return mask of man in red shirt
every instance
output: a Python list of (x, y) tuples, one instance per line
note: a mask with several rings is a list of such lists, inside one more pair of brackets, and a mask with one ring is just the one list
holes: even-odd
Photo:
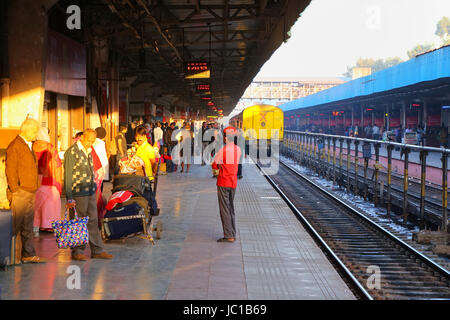
[(220, 171), (217, 180), (218, 199), (222, 224), (224, 232), (224, 237), (216, 241), (219, 242), (235, 242), (236, 232), (234, 204), (234, 198), (237, 185), (237, 174), (239, 161), (241, 154), (240, 148), (234, 144), (234, 138), (237, 133), (236, 129), (232, 127), (228, 127), (224, 129), (224, 139), (225, 145), (215, 156), (212, 164), (212, 168)]

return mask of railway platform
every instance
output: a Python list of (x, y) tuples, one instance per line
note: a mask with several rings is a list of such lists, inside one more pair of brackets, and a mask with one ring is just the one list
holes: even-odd
[[(235, 243), (216, 243), (217, 239), (223, 236), (218, 207), (215, 182), (209, 166), (192, 165), (190, 173), (174, 173), (159, 177), (157, 199), (162, 212), (158, 218), (163, 224), (162, 238), (153, 246), (148, 241), (138, 238), (129, 239), (122, 243), (106, 243), (106, 250), (114, 255), (114, 260), (89, 260), (85, 262), (71, 261), (69, 250), (58, 250), (52, 234), (41, 234), (35, 241), (37, 253), (49, 259), (48, 264), (36, 265), (18, 265), (0, 273), (1, 299), (158, 299), (220, 300), (287, 299), (353, 300), (355, 297), (328, 260), (285, 203), (253, 164), (244, 164), (244, 179), (239, 180), (235, 203), (238, 236)], [(68, 288), (69, 270), (80, 269), (80, 288)]]

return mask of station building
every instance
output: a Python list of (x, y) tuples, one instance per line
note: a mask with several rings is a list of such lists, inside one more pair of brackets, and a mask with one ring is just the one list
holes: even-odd
[(327, 131), (332, 128), (335, 134), (344, 134), (346, 128), (358, 126), (360, 135), (364, 126), (375, 124), (385, 130), (392, 130), (399, 127), (404, 129), (422, 126), (427, 132), (425, 139), (426, 145), (440, 147), (437, 135), (443, 123), (447, 130), (450, 124), (449, 110), (450, 106), (450, 46), (445, 46), (438, 49), (419, 55), (414, 58), (395, 66), (345, 83), (309, 96), (285, 103), (280, 106), (285, 112), (285, 123), (286, 129), (297, 130), (305, 130), (312, 127), (321, 128)]

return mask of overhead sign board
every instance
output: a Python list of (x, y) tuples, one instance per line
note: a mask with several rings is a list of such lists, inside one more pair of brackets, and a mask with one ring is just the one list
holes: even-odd
[(203, 93), (210, 93), (211, 88), (210, 85), (211, 84), (202, 83), (198, 83), (200, 84), (196, 84), (196, 92)]
[(185, 75), (185, 79), (193, 79), (210, 78), (210, 65), (208, 62), (200, 61), (193, 61), (189, 62), (186, 62), (184, 66)]

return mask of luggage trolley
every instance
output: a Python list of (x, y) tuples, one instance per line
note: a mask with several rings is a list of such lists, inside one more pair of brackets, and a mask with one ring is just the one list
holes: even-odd
[[(147, 202), (149, 210), (148, 214), (145, 213), (145, 206), (134, 205), (128, 208), (134, 213), (121, 214), (124, 207), (120, 207), (111, 211), (110, 217), (105, 217), (101, 223), (102, 229), (102, 235), (104, 239), (114, 240), (125, 239), (129, 237), (136, 236), (148, 240), (154, 244), (152, 232), (156, 230), (156, 239), (160, 239), (162, 231), (162, 222), (157, 220), (156, 227), (153, 227), (153, 217), (159, 215), (159, 209), (152, 205), (151, 195), (156, 198), (156, 193), (158, 180), (159, 166), (160, 163), (158, 162), (157, 170), (153, 181), (149, 180), (148, 177), (134, 174), (123, 174), (115, 175), (113, 179), (113, 192), (124, 191), (129, 191), (141, 195)], [(134, 231), (122, 237), (112, 236), (113, 232), (111, 228), (115, 222), (116, 227), (118, 223), (121, 224), (122, 234), (127, 232)], [(136, 235), (142, 231), (142, 236)]]

